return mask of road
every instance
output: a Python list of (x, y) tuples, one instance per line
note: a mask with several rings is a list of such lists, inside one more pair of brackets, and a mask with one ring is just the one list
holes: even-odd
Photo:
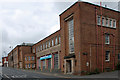
[(13, 78), (60, 78), (56, 76), (47, 75), (33, 71), (25, 70), (16, 69), (12, 68), (3, 67), (2, 70), (2, 77), (5, 78), (10, 78), (8, 79)]
[[(31, 70), (25, 70), (10, 68), (6, 67), (2, 67), (2, 69), (0, 66), (0, 80), (2, 78), (6, 78), (10, 80), (14, 79), (15, 78), (23, 78), (28, 79), (29, 77), (29, 79), (33, 78), (31, 79), (36, 78), (34, 79), (43, 78), (48, 78), (46, 79), (50, 78), (49, 79), (55, 78), (53, 79), (57, 78), (57, 80), (59, 79), (60, 80), (65, 80), (61, 78), (69, 78), (67, 80), (71, 78), (74, 80), (84, 80), (84, 79), (83, 78), (87, 78), (89, 79), (85, 79), (86, 80), (92, 80), (90, 78), (101, 78), (103, 79), (101, 80), (105, 80), (102, 78), (105, 78), (105, 79), (106, 80), (106, 78), (110, 78), (112, 78), (108, 80), (113, 80), (113, 78), (118, 78), (119, 74), (118, 75), (118, 71), (108, 72), (98, 74), (94, 75), (87, 75), (83, 76), (75, 75), (70, 75), (58, 74), (54, 73), (56, 74), (52, 73), (45, 73), (37, 71)], [(98, 80), (100, 79), (96, 79)], [(76, 78), (78, 79), (75, 79)], [(80, 79), (81, 78), (83, 79)]]

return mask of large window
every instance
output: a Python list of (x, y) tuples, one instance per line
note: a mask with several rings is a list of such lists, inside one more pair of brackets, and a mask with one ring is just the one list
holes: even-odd
[(59, 34), (59, 45), (61, 41), (60, 36)]
[(110, 61), (110, 51), (106, 51), (105, 60), (106, 61)]
[(47, 48), (47, 41), (46, 43), (46, 50)]
[(73, 19), (72, 19), (68, 21), (69, 34), (69, 52), (72, 53), (74, 52), (74, 26)]
[(48, 42), (48, 47), (50, 47), (50, 39)]
[(43, 44), (43, 51), (45, 48), (45, 44)]
[(52, 46), (54, 46), (54, 40), (52, 38)]
[(33, 48), (33, 53), (35, 53), (35, 48)]
[(34, 56), (32, 56), (32, 60), (34, 60)]
[(57, 69), (58, 69), (58, 54), (54, 54), (54, 68)]
[(108, 18), (106, 18), (106, 25), (108, 28)]
[(97, 16), (97, 24), (100, 25), (101, 24), (101, 20), (100, 16)]
[(27, 61), (27, 57), (25, 57), (25, 61)]
[(34, 64), (32, 64), (32, 68), (34, 68)]
[(102, 26), (104, 26), (104, 21), (105, 21), (103, 16), (102, 21)]
[(30, 64), (28, 64), (28, 68), (30, 68)]
[(112, 27), (112, 19), (110, 19), (109, 24), (110, 27)]
[(30, 56), (28, 56), (28, 60), (30, 61)]
[(113, 28), (116, 28), (116, 22), (117, 21), (113, 20)]
[(105, 34), (105, 44), (110, 44), (109, 35), (110, 34)]
[(26, 63), (26, 67), (27, 69), (27, 65)]
[(41, 46), (41, 51), (42, 49), (42, 44)]
[(56, 46), (58, 42), (57, 39), (57, 35), (55, 38), (55, 44)]

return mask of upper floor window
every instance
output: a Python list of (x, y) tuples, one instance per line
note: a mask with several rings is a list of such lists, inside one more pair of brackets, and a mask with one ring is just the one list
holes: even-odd
[(102, 26), (104, 26), (104, 21), (105, 21), (103, 16), (102, 21)]
[(55, 39), (55, 45), (57, 45), (58, 41), (57, 40), (57, 36)]
[(97, 16), (97, 24), (100, 25), (101, 24), (101, 20), (100, 16)]
[(33, 48), (33, 53), (35, 53), (35, 48)]
[(52, 38), (52, 46), (54, 46), (54, 40)]
[(41, 51), (42, 49), (42, 44), (41, 46)]
[(60, 36), (59, 34), (59, 45), (61, 41)]
[(110, 61), (110, 51), (106, 51), (105, 57), (105, 61)]
[(28, 60), (30, 61), (30, 56), (28, 56)]
[(25, 61), (27, 61), (27, 57), (25, 57)]
[(116, 22), (117, 21), (113, 20), (113, 28), (116, 28)]
[(108, 28), (108, 18), (106, 18), (106, 25)]
[(109, 25), (111, 28), (112, 26), (112, 20), (110, 18)]
[(45, 44), (43, 44), (43, 51), (45, 48)]
[(69, 52), (72, 53), (74, 52), (74, 23), (73, 19), (70, 19), (68, 22), (69, 35)]
[(46, 50), (47, 48), (47, 41), (46, 43)]
[(50, 47), (50, 39), (48, 42), (48, 47)]
[(109, 35), (110, 34), (105, 34), (105, 44), (110, 44)]

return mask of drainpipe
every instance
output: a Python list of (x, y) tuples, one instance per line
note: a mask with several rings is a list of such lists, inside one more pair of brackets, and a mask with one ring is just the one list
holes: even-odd
[(103, 55), (104, 57), (103, 50), (103, 36), (102, 23), (102, 2), (100, 2), (100, 6), (101, 14), (101, 32), (102, 36), (101, 34), (102, 42), (102, 73), (103, 71)]

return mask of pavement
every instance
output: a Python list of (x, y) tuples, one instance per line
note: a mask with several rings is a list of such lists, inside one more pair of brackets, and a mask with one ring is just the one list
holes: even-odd
[(56, 73), (46, 72), (42, 72), (38, 70), (31, 70), (17, 69), (5, 67), (1, 68), (3, 69), (0, 68), (2, 71), (2, 76), (0, 78), (3, 77), (1, 78), (6, 78), (12, 80), (14, 78), (25, 78), (25, 79), (29, 78), (33, 78), (37, 79), (41, 78), (54, 79), (52, 78), (57, 79), (61, 79), (59, 80), (66, 79), (76, 79), (74, 80), (79, 79), (80, 80), (80, 79), (84, 80), (83, 79), (87, 80), (94, 79), (96, 78), (97, 80), (102, 79), (103, 80), (103, 79), (107, 80), (109, 77), (109, 80), (114, 80), (118, 79), (119, 73), (118, 75), (119, 71), (106, 72), (98, 74), (90, 75), (81, 76), (79, 75), (71, 75), (65, 74), (67, 75), (60, 73)]

